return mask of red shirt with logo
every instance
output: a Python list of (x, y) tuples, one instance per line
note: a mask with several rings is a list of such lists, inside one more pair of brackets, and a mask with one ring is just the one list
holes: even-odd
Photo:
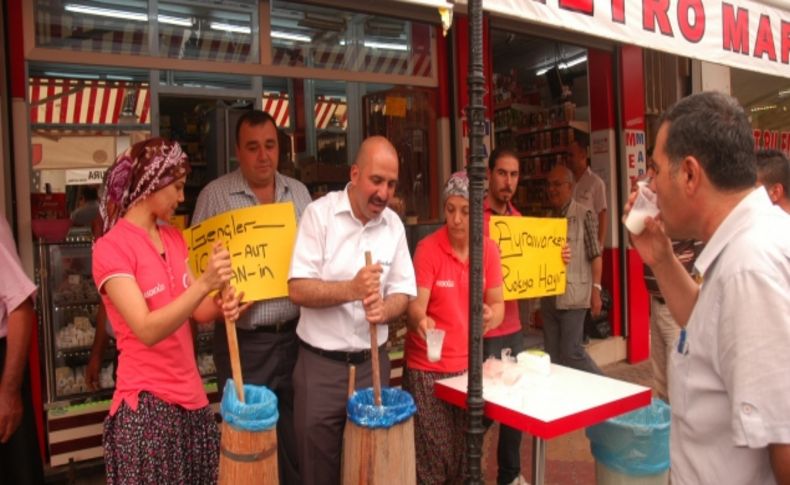
[[(415, 332), (407, 332), (405, 347), (406, 364), (409, 368), (434, 372), (457, 372), (465, 370), (468, 364), (469, 281), (469, 260), (461, 261), (457, 258), (450, 245), (447, 227), (444, 226), (418, 243), (413, 260), (417, 287), (431, 290), (426, 315), (436, 322), (436, 328), (445, 330), (441, 359), (437, 362), (430, 362), (427, 358), (427, 346), (424, 338)], [(484, 276), (483, 285), (485, 290), (502, 286), (502, 277), (499, 250), (490, 238), (484, 238), (483, 266)]]
[(137, 338), (104, 291), (103, 285), (111, 278), (120, 277), (132, 278), (138, 285), (150, 311), (164, 307), (181, 294), (190, 283), (187, 268), (187, 247), (180, 231), (169, 226), (159, 225), (159, 234), (165, 249), (164, 258), (157, 250), (144, 229), (121, 218), (113, 228), (96, 242), (93, 252), (93, 277), (100, 292), (115, 334), (119, 358), (115, 391), (109, 413), (114, 414), (123, 401), (133, 409), (137, 409), (139, 392), (146, 391), (167, 402), (192, 410), (205, 407), (208, 402), (196, 364), (192, 332), (188, 319), (173, 333), (153, 346), (148, 346)]
[[(502, 323), (497, 327), (491, 330), (484, 335), (485, 338), (497, 337), (501, 336), (510, 335), (517, 332), (521, 332), (522, 329), (518, 304), (518, 300), (509, 300), (505, 302), (504, 317)], [(521, 213), (509, 202), (506, 214), (498, 214), (494, 213), (488, 202), (487, 196), (483, 201), (484, 219), (484, 236), (488, 238), (490, 234), (490, 219), (492, 215), (515, 216), (521, 217)]]

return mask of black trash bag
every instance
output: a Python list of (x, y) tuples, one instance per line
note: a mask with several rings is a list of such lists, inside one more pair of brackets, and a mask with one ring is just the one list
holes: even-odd
[(612, 305), (612, 298), (610, 293), (606, 288), (602, 288), (601, 295), (602, 305), (601, 314), (593, 318), (589, 309), (588, 310), (585, 317), (584, 330), (585, 335), (589, 338), (600, 339), (609, 338), (612, 334), (612, 328), (609, 319), (609, 315)]

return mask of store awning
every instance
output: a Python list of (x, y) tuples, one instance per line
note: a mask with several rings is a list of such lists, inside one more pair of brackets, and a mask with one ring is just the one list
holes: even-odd
[[(347, 103), (340, 99), (330, 98), (319, 96), (314, 106), (314, 116), (316, 129), (325, 129), (331, 127), (346, 129), (348, 124), (347, 109)], [(289, 128), (290, 124), (290, 120), (289, 99), (287, 94), (279, 93), (264, 93), (262, 101), (262, 109), (270, 114), (275, 120), (278, 127), (283, 128)]]
[(109, 81), (53, 78), (31, 78), (29, 82), (30, 120), (33, 125), (40, 124), (89, 125), (116, 125), (123, 110), (125, 100), (132, 107), (139, 124), (150, 123), (150, 95), (148, 85)]
[[(790, 4), (773, 0), (756, 1), (748, 0), (732, 0), (721, 2), (667, 0), (663, 2), (652, 0), (547, 0), (543, 2), (532, 0), (483, 0), (483, 8), (492, 14), (577, 32), (671, 53), (677, 55), (782, 77), (790, 77)], [(467, 0), (456, 0), (457, 4)]]
[[(139, 124), (150, 123), (150, 93), (147, 85), (97, 80), (84, 80), (49, 78), (31, 78), (29, 91), (30, 101), (30, 117), (32, 125), (62, 125), (64, 131), (71, 125), (79, 125), (82, 133), (86, 125), (117, 125), (123, 109), (125, 100), (132, 105)], [(337, 99), (319, 97), (314, 107), (316, 129), (324, 129), (330, 126), (347, 128), (347, 102)], [(264, 93), (262, 100), (263, 109), (271, 114), (280, 128), (288, 128), (290, 123), (289, 96), (284, 93)], [(130, 100), (126, 99), (127, 95), (131, 96)]]

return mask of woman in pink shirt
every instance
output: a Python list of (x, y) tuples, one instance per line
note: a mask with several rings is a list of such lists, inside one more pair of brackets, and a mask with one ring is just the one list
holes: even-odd
[[(463, 482), (465, 463), (465, 412), (437, 399), (433, 392), (434, 381), (461, 374), (466, 371), (468, 362), (469, 280), (469, 182), (465, 172), (459, 172), (452, 175), (446, 184), (443, 193), (446, 225), (418, 243), (414, 258), (415, 273), (418, 290), (417, 298), (411, 301), (408, 308), (409, 329), (405, 345), (406, 367), (403, 380), (403, 388), (411, 393), (416, 403), (415, 428), (416, 460), (418, 483), (425, 484), (459, 483)], [(504, 314), (501, 265), (498, 247), (490, 238), (483, 238), (484, 300), (483, 311), (484, 333), (500, 324)], [(446, 331), (440, 360), (433, 362), (427, 358), (426, 331), (432, 327)]]
[(187, 247), (180, 231), (160, 221), (168, 221), (183, 198), (184, 183), (190, 168), (179, 144), (158, 137), (135, 144), (119, 156), (106, 175), (100, 207), (105, 233), (96, 243), (93, 252), (93, 275), (114, 330), (119, 352), (116, 387), (109, 414), (105, 421), (103, 440), (108, 483), (187, 483), (192, 484), (215, 483), (218, 473), (219, 433), (198, 372), (189, 317), (204, 322), (220, 316), (223, 309), (226, 318), (237, 319), (240, 293), (221, 304), (208, 294), (228, 283), (232, 273), (229, 253), (220, 244), (216, 245), (203, 274), (193, 281), (187, 266)]

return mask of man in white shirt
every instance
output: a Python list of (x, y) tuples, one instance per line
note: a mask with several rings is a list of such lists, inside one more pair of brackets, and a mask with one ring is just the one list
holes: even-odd
[(575, 181), (573, 192), (573, 200), (592, 209), (598, 220), (598, 246), (603, 250), (608, 227), (607, 218), (606, 188), (602, 179), (592, 171), (588, 163), (588, 140), (585, 134), (577, 133), (576, 137), (569, 147), (571, 157), (569, 167), (573, 173)]
[[(384, 137), (370, 137), (362, 143), (356, 160), (350, 170), (350, 182), (344, 190), (330, 193), (307, 206), (298, 229), (289, 276), (289, 297), (302, 308), (296, 332), (301, 343), (293, 379), (295, 393), (295, 424), (299, 459), (302, 464), (302, 484), (340, 484), (340, 462), (343, 432), (345, 424), (349, 365), (356, 365), (356, 388), (370, 387), (372, 372), (370, 358), (370, 324), (376, 324), (382, 386), (389, 382), (389, 359), (383, 346), (387, 340), (387, 322), (398, 318), (405, 310), (409, 299), (416, 296), (415, 278), (402, 222), (387, 205), (396, 188), (398, 179), (398, 155), (393, 146)], [(373, 264), (365, 265), (365, 251), (371, 251)]]
[[(659, 218), (648, 218), (643, 234), (630, 237), (645, 262), (652, 268), (662, 294), (675, 320), (684, 327), (671, 356), (669, 393), (672, 405), (671, 480), (674, 485), (726, 483), (763, 484), (790, 483), (790, 362), (787, 356), (790, 338), (790, 216), (773, 206), (764, 188), (755, 186), (754, 143), (749, 119), (735, 99), (720, 93), (704, 92), (680, 100), (661, 117), (653, 158), (655, 174), (650, 186), (658, 195)], [(670, 239), (698, 239), (706, 244), (694, 265), (696, 277), (692, 279), (673, 252)], [(633, 193), (626, 208), (627, 212), (635, 197)]]

